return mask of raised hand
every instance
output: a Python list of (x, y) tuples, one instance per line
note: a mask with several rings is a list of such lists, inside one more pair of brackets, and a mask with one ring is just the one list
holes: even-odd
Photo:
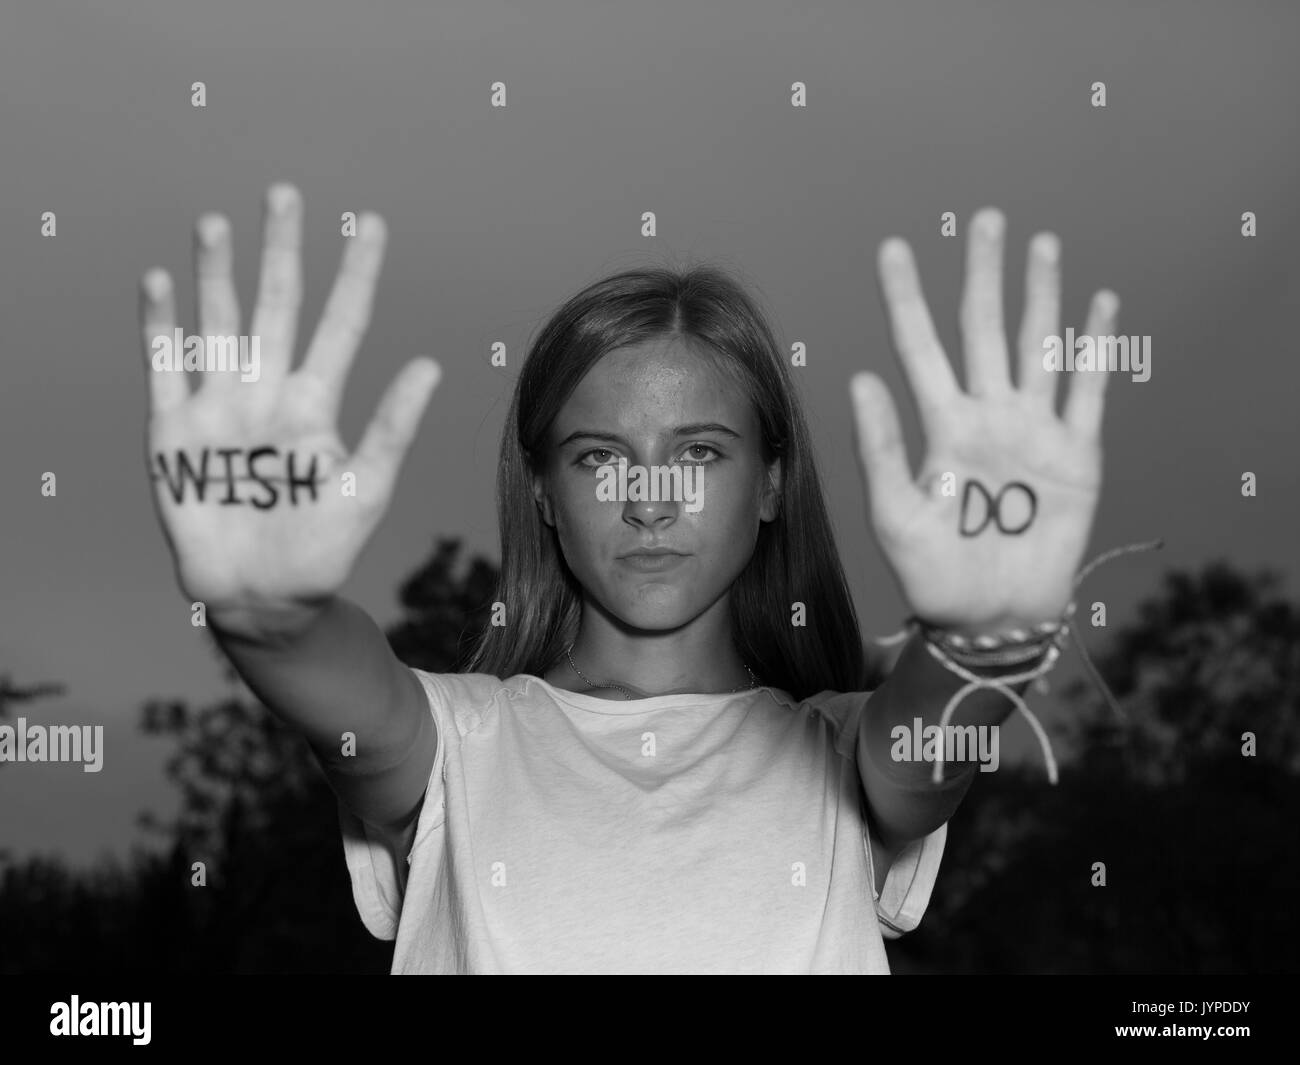
[[(1061, 417), (1055, 413), (1056, 373), (1043, 368), (1044, 337), (1060, 334), (1060, 246), (1054, 234), (1041, 233), (1031, 242), (1026, 288), (1026, 306), (1018, 341), (1018, 379), (1013, 385), (1001, 307), (1004, 217), (990, 208), (977, 213), (970, 224), (961, 320), (968, 390), (961, 389), (933, 328), (909, 245), (895, 238), (880, 245), (879, 270), (894, 341), (919, 411), (928, 449), (915, 481), (909, 470), (896, 410), (886, 387), (876, 374), (860, 373), (852, 381), (856, 422), (874, 530), (912, 612), (932, 624), (973, 633), (1057, 619), (1072, 596), (1073, 579), (1086, 547), (1101, 485), (1100, 429), (1107, 372), (1075, 372)], [(1114, 333), (1119, 302), (1113, 292), (1099, 291), (1092, 300), (1084, 332), (1095, 337)]]
[[(349, 238), (327, 305), (299, 369), (290, 370), (302, 289), (301, 255), (302, 203), (296, 188), (280, 184), (267, 191), (259, 295), (249, 329), (261, 359), (245, 365), (258, 373), (210, 369), (192, 393), (184, 373), (154, 367), (164, 363), (156, 337), (172, 338), (176, 327), (173, 286), (166, 271), (150, 270), (142, 279), (140, 308), (150, 401), (146, 451), (156, 507), (174, 557), (179, 584), (188, 597), (205, 603), (209, 614), (231, 622), (270, 610), (308, 607), (332, 595), (344, 583), (360, 550), (387, 508), (397, 473), (441, 372), (428, 357), (411, 360), (389, 386), (356, 451), (348, 454), (336, 426), (346, 376), (368, 324), (387, 233), (379, 215), (362, 214), (356, 236)], [(200, 335), (236, 337), (240, 332), (240, 314), (232, 274), (231, 230), (223, 217), (206, 214), (195, 227), (195, 261)]]

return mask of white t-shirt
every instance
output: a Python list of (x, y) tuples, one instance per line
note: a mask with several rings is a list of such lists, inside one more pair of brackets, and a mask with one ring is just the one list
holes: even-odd
[(876, 895), (854, 747), (865, 694), (824, 691), (802, 702), (768, 686), (735, 694), (671, 695), (618, 702), (558, 689), (534, 675), (433, 674), (417, 670), (436, 722), (439, 744), (405, 870), (381, 835), (338, 804), (355, 904), (367, 928), (378, 938), (396, 940), (392, 973), (889, 973), (884, 942), (916, 927), (927, 905), (946, 841), (946, 824), (902, 850)]

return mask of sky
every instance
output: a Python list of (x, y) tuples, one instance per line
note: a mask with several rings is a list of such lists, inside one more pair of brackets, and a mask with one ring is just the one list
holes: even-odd
[[(231, 218), (242, 308), (252, 310), (264, 188), (280, 179), (300, 187), (306, 203), (304, 337), (311, 335), (340, 254), (339, 214), (371, 208), (385, 215), (391, 236), (370, 330), (349, 381), (341, 433), (354, 446), (384, 387), (412, 355), (437, 357), (445, 374), (406, 462), (391, 509), (342, 591), (386, 625), (397, 617), (396, 587), (443, 534), (463, 537), (466, 551), (499, 558), (493, 492), (498, 439), (515, 374), (531, 337), (567, 296), (605, 274), (650, 262), (709, 261), (732, 271), (761, 299), (784, 350), (804, 342), (808, 365), (794, 371), (811, 424), (842, 555), (865, 632), (893, 633), (906, 611), (868, 527), (846, 383), (861, 368), (881, 372), (902, 407), (909, 403), (874, 277), (877, 245), (894, 234), (912, 243), (936, 325), (955, 359), (965, 223), (976, 208), (994, 204), (1008, 215), (1007, 324), (1018, 329), (1026, 241), (1045, 228), (1064, 244), (1064, 325), (1080, 329), (1090, 294), (1105, 286), (1121, 296), (1120, 333), (1151, 336), (1151, 379), (1114, 378), (1107, 391), (1105, 485), (1089, 552), (1163, 536), (1164, 551), (1111, 563), (1088, 581), (1086, 600), (1106, 602), (1112, 627), (1159, 587), (1162, 571), (1220, 559), (1284, 572), (1295, 590), (1299, 363), (1287, 313), (1300, 304), (1297, 201), (1300, 8), (1286, 3), (952, 2), (471, 2), (346, 4), (333, 0), (120, 1), (108, 9), (59, 0), (0, 13), (0, 123), (5, 195), (0, 200), (0, 668), (16, 685), (57, 680), (66, 694), (20, 708), (32, 722), (104, 726), (104, 771), (48, 763), (0, 765), (0, 846), (85, 863), (149, 840), (133, 824), (142, 809), (168, 814), (175, 800), (161, 769), (167, 745), (138, 735), (141, 704), (158, 696), (205, 704), (227, 693), (219, 663), (180, 595), (144, 475), (145, 379), (136, 314), (138, 277), (158, 265), (177, 280), (181, 325), (194, 329), (189, 233), (198, 214), (217, 210)], [(915, 417), (904, 409), (913, 465), (923, 449)], [(939, 232), (947, 210), (963, 227), (955, 240)], [(807, 107), (790, 106), (793, 82), (807, 84)], [(207, 84), (207, 107), (191, 106), (192, 82)], [(642, 212), (656, 212), (658, 235), (641, 236)], [(42, 474), (57, 473), (57, 497), (41, 496)], [(507, 107), (489, 106), (496, 81), (507, 85)], [(1256, 473), (1257, 496), (1241, 496), (1244, 471)], [(506, 344), (507, 367), (491, 366), (493, 343)], [(1257, 236), (1241, 235), (1244, 211), (1255, 212)], [(1092, 106), (1094, 82), (1106, 83), (1106, 107)], [(42, 236), (44, 212), (55, 212), (57, 235)]]

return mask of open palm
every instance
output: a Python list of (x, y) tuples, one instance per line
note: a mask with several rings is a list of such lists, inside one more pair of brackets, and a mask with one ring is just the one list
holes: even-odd
[[(1101, 485), (1100, 433), (1106, 372), (1085, 371), (1074, 374), (1061, 417), (1055, 413), (1056, 373), (1043, 367), (1044, 337), (1060, 334), (1060, 241), (1045, 232), (1031, 242), (1026, 287), (1026, 306), (1018, 343), (1018, 382), (1013, 386), (1001, 308), (1004, 219), (999, 211), (985, 208), (971, 220), (961, 319), (968, 389), (963, 393), (935, 333), (908, 244), (895, 238), (881, 244), (878, 266), (895, 344), (920, 414), (928, 450), (915, 480), (910, 474), (895, 406), (880, 377), (864, 372), (853, 377), (854, 407), (873, 527), (912, 612), (932, 624), (972, 633), (1057, 619), (1070, 599), (1074, 577), (1087, 543)], [(1113, 333), (1119, 303), (1113, 292), (1094, 294), (1084, 331), (1094, 337)]]
[[(336, 424), (347, 372), (366, 329), (385, 244), (385, 227), (378, 215), (364, 214), (344, 253), (342, 265), (319, 325), (300, 368), (290, 372), (301, 294), (301, 198), (292, 186), (275, 186), (268, 192), (258, 301), (249, 332), (260, 340), (260, 372), (253, 380), (229, 371), (203, 372), (200, 386), (191, 393), (185, 373), (156, 369), (151, 356), (156, 336), (171, 336), (175, 327), (174, 289), (165, 271), (152, 270), (142, 279), (141, 318), (150, 400), (147, 446), (156, 507), (173, 554), (182, 590), (214, 612), (307, 604), (336, 592), (388, 504), (397, 472), (440, 373), (432, 359), (412, 359), (390, 386), (355, 452), (350, 454), (339, 437)], [(241, 330), (232, 270), (229, 224), (220, 216), (208, 215), (197, 224), (195, 257), (200, 335), (237, 336)]]

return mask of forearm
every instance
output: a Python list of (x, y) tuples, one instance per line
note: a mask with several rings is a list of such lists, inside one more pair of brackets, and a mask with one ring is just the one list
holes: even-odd
[(336, 595), (318, 607), (240, 612), (240, 616), (210, 616), (211, 627), (217, 642), (250, 689), (276, 717), (300, 732), (325, 764), (340, 760), (343, 733), (357, 734), (356, 755), (348, 758), (349, 770), (364, 772), (372, 762), (377, 768), (398, 755), (401, 737), (389, 725), (388, 716), (400, 703), (410, 682), (409, 672), (392, 651), (382, 631), (364, 609)]
[[(909, 640), (890, 675), (867, 700), (859, 738), (859, 765), (877, 833), (893, 847), (928, 834), (951, 818), (973, 781), (980, 761), (978, 744), (969, 745), (960, 759), (945, 745), (942, 783), (933, 784), (934, 761), (892, 757), (899, 744), (895, 730), (902, 727), (908, 750), (924, 746), (923, 739), (929, 726), (938, 726), (945, 706), (967, 682), (947, 669), (930, 654), (919, 636)], [(948, 722), (955, 727), (997, 728), (1015, 707), (1004, 693), (977, 688), (962, 699)], [(1030, 666), (970, 671), (976, 675), (994, 678), (1025, 671)], [(1007, 686), (1019, 694), (1027, 688), (1027, 682)]]

